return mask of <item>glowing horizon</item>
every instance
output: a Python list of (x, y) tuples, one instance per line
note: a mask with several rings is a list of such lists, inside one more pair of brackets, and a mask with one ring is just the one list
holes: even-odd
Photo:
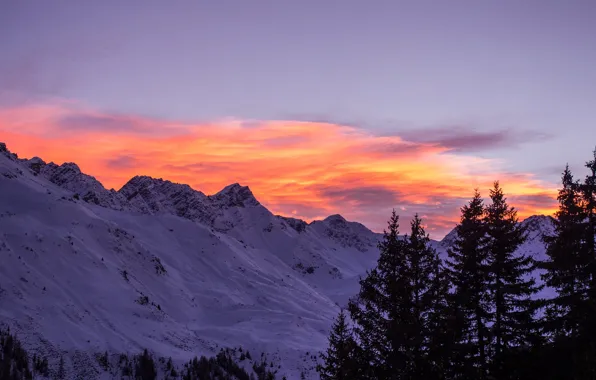
[(448, 145), (435, 142), (415, 142), (400, 136), (379, 136), (360, 128), (330, 123), (278, 120), (261, 121), (232, 119), (213, 122), (191, 123), (101, 112), (72, 101), (56, 101), (42, 104), (0, 109), (0, 140), (7, 143), (9, 150), (26, 157), (39, 156), (47, 162), (74, 162), (87, 174), (94, 176), (107, 188), (119, 188), (135, 175), (147, 175), (189, 185), (207, 194), (213, 194), (232, 182), (249, 186), (259, 201), (274, 213), (310, 221), (334, 214), (341, 214), (349, 220), (359, 221), (375, 231), (382, 231), (393, 207), (402, 215), (402, 231), (406, 231), (413, 213), (419, 213), (428, 226), (428, 232), (435, 238), (441, 237), (451, 229), (459, 219), (459, 208), (472, 196), (474, 188), (479, 188), (485, 198), (494, 180), (499, 180), (511, 204), (517, 208), (520, 219), (535, 214), (552, 214), (556, 206), (556, 185), (539, 180), (530, 173), (504, 172), (502, 162), (456, 151)]

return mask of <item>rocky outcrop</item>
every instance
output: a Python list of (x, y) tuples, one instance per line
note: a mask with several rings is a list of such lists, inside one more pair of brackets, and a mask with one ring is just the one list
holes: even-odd
[(58, 165), (52, 162), (48, 163), (38, 157), (34, 157), (30, 159), (23, 159), (21, 162), (35, 175), (39, 175), (47, 179), (51, 182), (61, 187), (74, 193), (80, 199), (88, 203), (118, 210), (129, 210), (130, 208), (125, 199), (119, 193), (112, 189), (108, 190), (94, 177), (83, 173), (75, 163), (65, 163)]
[(334, 214), (321, 221), (313, 221), (308, 227), (324, 229), (324, 234), (336, 242), (343, 247), (352, 247), (361, 252), (366, 252), (372, 249), (375, 249), (382, 235), (373, 232), (360, 223), (347, 221), (342, 215)]
[(209, 222), (211, 218), (211, 211), (208, 205), (208, 199), (206, 195), (199, 191), (194, 190), (188, 185), (175, 183), (159, 178), (158, 179), (146, 176), (135, 176), (118, 191), (131, 205), (142, 212), (151, 214), (162, 213), (169, 213), (192, 220), (197, 220), (203, 222)]
[(308, 225), (309, 224), (300, 219), (276, 215), (276, 217), (299, 233), (301, 233), (305, 231)]
[(209, 197), (213, 204), (223, 208), (240, 207), (253, 207), (261, 205), (254, 196), (251, 190), (246, 186), (242, 186), (236, 183), (227, 186), (219, 192), (214, 195)]

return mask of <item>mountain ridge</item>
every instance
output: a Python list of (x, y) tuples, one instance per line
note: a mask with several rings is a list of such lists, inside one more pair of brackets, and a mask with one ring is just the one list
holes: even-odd
[(47, 164), (39, 158), (20, 159), (2, 144), (0, 150), (0, 302), (0, 324), (7, 324), (33, 352), (46, 355), (56, 362), (61, 352), (73, 360), (85, 357), (85, 368), (94, 368), (101, 374), (93, 358), (97, 352), (138, 352), (145, 348), (159, 356), (170, 356), (180, 364), (199, 354), (213, 355), (222, 347), (242, 346), (252, 352), (266, 352), (273, 356), (289, 379), (298, 378), (302, 372), (314, 373), (312, 354), (324, 348), (328, 330), (339, 308), (354, 294), (360, 276), (376, 262), (379, 235), (353, 222), (333, 223), (333, 219), (309, 224), (301, 220), (274, 215), (256, 200), (249, 188), (233, 183), (210, 197), (186, 186), (159, 179), (137, 176), (120, 192), (103, 188), (95, 178), (83, 174), (75, 164)]
[[(124, 210), (142, 212), (155, 212), (165, 208), (172, 212), (179, 212), (183, 214), (189, 209), (173, 209), (171, 204), (169, 208), (160, 204), (156, 204), (154, 200), (136, 199), (140, 192), (149, 193), (149, 189), (156, 186), (163, 191), (158, 198), (182, 196), (186, 199), (177, 199), (175, 203), (187, 203), (188, 207), (194, 206), (203, 209), (199, 214), (207, 212), (204, 205), (198, 203), (207, 200), (227, 203), (228, 207), (232, 206), (236, 203), (243, 206), (245, 201), (254, 206), (261, 205), (248, 186), (243, 186), (238, 183), (229, 184), (216, 193), (209, 195), (188, 185), (161, 178), (157, 178), (146, 175), (136, 175), (130, 179), (118, 190), (108, 189), (93, 176), (82, 172), (76, 163), (68, 162), (58, 165), (52, 162), (48, 163), (36, 156), (30, 159), (19, 158), (15, 153), (10, 152), (5, 143), (0, 143), (0, 152), (4, 152), (8, 157), (12, 156), (26, 165), (37, 174), (42, 174), (52, 182), (67, 189), (79, 194), (85, 201), (118, 210)], [(286, 222), (293, 220), (292, 224), (301, 225), (311, 225), (316, 222), (339, 220), (347, 221), (341, 214), (332, 214), (323, 219), (316, 219), (308, 222), (299, 218), (280, 215), (275, 215)], [(438, 243), (451, 241), (456, 229), (452, 228)], [(534, 220), (539, 217), (546, 218), (552, 218), (546, 215), (533, 215), (519, 221)], [(209, 218), (205, 215), (200, 215), (190, 212), (188, 218)], [(369, 228), (356, 221), (350, 221), (350, 223), (358, 223), (372, 232)], [(379, 234), (383, 232), (373, 232)]]
[[(214, 354), (222, 347), (243, 347), (254, 352), (269, 352), (288, 379), (299, 379), (303, 372), (316, 378), (312, 355), (326, 347), (328, 331), (338, 311), (359, 289), (358, 279), (376, 264), (380, 234), (336, 214), (310, 223), (297, 219), (273, 214), (256, 199), (248, 187), (232, 183), (214, 195), (206, 195), (185, 185), (145, 176), (135, 176), (118, 191), (98, 186), (99, 181), (81, 172), (76, 164), (47, 164), (39, 158), (21, 159), (0, 143), (0, 306), (0, 324), (7, 323), (34, 352), (51, 355), (55, 363), (63, 353), (73, 364), (83, 356), (87, 367), (96, 372), (97, 378), (85, 373), (85, 379), (102, 378), (101, 370), (93, 358), (97, 352), (138, 352), (145, 347), (159, 356), (171, 356), (179, 364), (198, 354)], [(539, 234), (549, 229), (549, 218), (536, 217), (527, 222), (534, 234), (522, 249), (540, 257), (544, 249)], [(433, 240), (433, 244), (443, 255), (448, 247)], [(76, 365), (70, 367), (72, 378), (76, 378)]]
[[(30, 159), (20, 158), (14, 153), (10, 152), (4, 143), (0, 143), (4, 147), (0, 151), (24, 164), (37, 174), (44, 176), (52, 182), (78, 194), (85, 201), (106, 207), (123, 210), (146, 212), (161, 210), (158, 204), (145, 204), (141, 201), (135, 202), (135, 198), (142, 192), (148, 193), (151, 188), (156, 187), (161, 188), (162, 192), (183, 196), (197, 200), (209, 200), (222, 203), (228, 206), (249, 204), (254, 206), (261, 205), (248, 186), (243, 186), (238, 183), (229, 184), (219, 191), (211, 195), (207, 195), (201, 191), (193, 188), (189, 185), (146, 175), (136, 175), (129, 180), (118, 190), (108, 189), (93, 176), (82, 172), (76, 163), (68, 162), (58, 165), (53, 162), (46, 163), (43, 159), (36, 156)], [(295, 220), (295, 223), (308, 225), (321, 220), (314, 220), (310, 222), (297, 218), (278, 215), (282, 218)], [(335, 216), (342, 216), (337, 214), (328, 216), (325, 220)], [(126, 207), (127, 202), (133, 203)]]

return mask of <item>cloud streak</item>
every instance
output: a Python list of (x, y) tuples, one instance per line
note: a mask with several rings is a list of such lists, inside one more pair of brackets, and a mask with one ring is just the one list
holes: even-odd
[(548, 134), (536, 131), (525, 131), (521, 132), (509, 128), (486, 132), (476, 131), (468, 127), (455, 126), (453, 127), (435, 128), (404, 131), (401, 136), (410, 141), (437, 145), (445, 148), (452, 152), (477, 152), (491, 149), (518, 146), (521, 142), (536, 141), (541, 141), (550, 137)]
[[(467, 153), (473, 145), (486, 146), (488, 137), (455, 135), (451, 138), (445, 134), (431, 141), (417, 141), (411, 136), (378, 136), (359, 128), (330, 123), (295, 121), (254, 121), (230, 120), (196, 124), (98, 112), (71, 102), (64, 102), (42, 105), (0, 109), (0, 134), (10, 149), (26, 157), (37, 156), (59, 163), (69, 161), (77, 162), (82, 170), (96, 177), (107, 187), (119, 188), (134, 175), (143, 174), (187, 184), (208, 194), (216, 192), (229, 183), (237, 182), (250, 186), (259, 200), (275, 213), (312, 220), (339, 212), (349, 219), (361, 221), (374, 230), (381, 231), (392, 208), (396, 208), (404, 218), (403, 229), (407, 229), (407, 220), (417, 212), (424, 218), (433, 237), (442, 237), (458, 220), (459, 208), (472, 194), (476, 186), (486, 193), (494, 180), (500, 180), (513, 205), (519, 209), (522, 216), (553, 212), (556, 185), (542, 182), (528, 173), (513, 173), (502, 171), (498, 162)], [(507, 137), (501, 136), (501, 144)]]

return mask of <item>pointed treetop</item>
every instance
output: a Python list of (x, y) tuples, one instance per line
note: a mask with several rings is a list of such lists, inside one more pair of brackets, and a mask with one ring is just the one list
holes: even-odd
[(562, 181), (563, 185), (574, 182), (573, 181), (573, 176), (569, 167), (569, 164), (567, 163), (564, 171), (562, 174)]
[(489, 196), (493, 202), (493, 206), (494, 205), (508, 206), (506, 202), (507, 198), (505, 197), (504, 192), (498, 181), (495, 181), (493, 187), (489, 192)]
[(498, 180), (493, 182), (493, 187), (490, 191), (491, 197), (492, 199), (493, 195), (503, 195), (503, 191)]
[(425, 233), (424, 228), (422, 224), (422, 220), (419, 215), (417, 212), (411, 222), (412, 235), (415, 233), (419, 234), (423, 234)]
[(474, 193), (472, 199), (466, 204), (460, 208), (460, 209), (462, 213), (462, 218), (465, 216), (466, 212), (469, 212), (469, 210), (472, 210), (482, 206), (484, 201), (483, 200), (479, 191), (477, 187), (475, 190), (474, 188)]
[(591, 161), (587, 161), (585, 165), (586, 167), (592, 171), (592, 176), (596, 176), (596, 147), (593, 152), (593, 158)]
[(422, 220), (417, 212), (411, 222), (411, 226), (410, 241), (413, 243), (426, 244), (430, 239), (428, 234), (425, 230)]
[(399, 216), (393, 208), (392, 213), (387, 225), (387, 229), (383, 231), (386, 237), (396, 237), (399, 233)]

